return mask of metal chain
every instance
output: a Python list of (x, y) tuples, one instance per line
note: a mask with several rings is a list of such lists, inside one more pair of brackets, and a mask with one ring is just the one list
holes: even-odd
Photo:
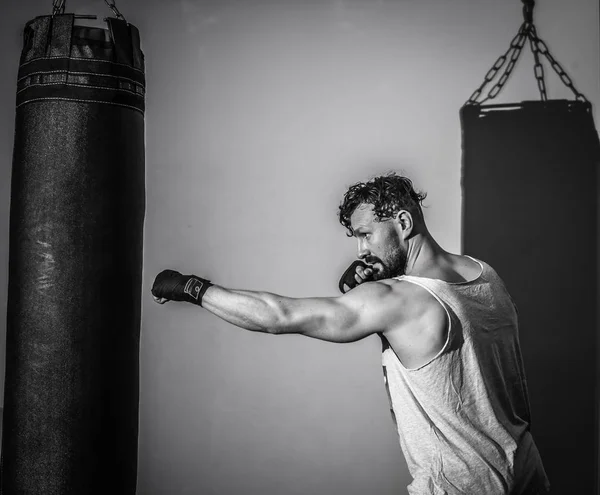
[(533, 11), (535, 4), (535, 0), (522, 0), (523, 5), (523, 9), (522, 9), (525, 22), (529, 24), (533, 24)]
[(509, 52), (511, 52), (509, 63), (496, 84), (492, 87), (487, 96), (483, 101), (494, 99), (501, 91), (511, 75), (522, 52), (522, 51), (527, 39), (526, 33), (522, 35), (518, 35), (518, 39), (512, 43)]
[(537, 42), (539, 40), (535, 27), (531, 25), (528, 32), (529, 43), (534, 59), (534, 73), (542, 101), (547, 101), (547, 91), (546, 89), (544, 67), (540, 61), (540, 51)]
[(534, 27), (533, 32), (535, 36), (535, 42), (538, 52), (547, 58), (552, 68), (560, 78), (565, 85), (573, 92), (577, 100), (585, 102), (588, 102), (587, 98), (575, 88), (573, 81), (562, 67), (551, 54), (545, 42), (538, 37)]
[[(545, 57), (562, 81), (574, 94), (578, 101), (588, 102), (587, 98), (575, 88), (574, 83), (562, 67), (553, 57), (544, 41), (539, 38), (532, 17), (534, 1), (530, 0), (523, 0), (524, 5), (523, 12), (525, 20), (521, 26), (518, 33), (513, 39), (507, 52), (499, 57), (486, 75), (483, 82), (468, 99), (465, 105), (478, 105), (496, 97), (503, 88), (512, 73), (524, 46), (528, 39), (534, 59), (534, 73), (541, 99), (547, 101), (547, 90), (545, 80), (544, 66), (541, 62), (541, 55)], [(497, 82), (489, 91), (484, 100), (478, 101), (486, 87), (495, 79), (508, 59), (511, 59)]]
[[(65, 0), (53, 0), (53, 16), (57, 15), (64, 14), (65, 10)], [(117, 19), (125, 20), (124, 16), (120, 13), (115, 3), (115, 0), (104, 0), (105, 2), (112, 11)]]
[[(515, 37), (511, 41), (509, 49), (502, 55), (498, 58), (486, 75), (483, 82), (478, 89), (473, 92), (466, 104), (468, 105), (479, 104), (496, 97), (503, 87), (510, 76), (522, 51), (527, 38), (527, 34), (525, 30), (525, 22)], [(497, 76), (499, 71), (510, 58), (510, 60), (506, 68), (497, 83), (493, 86), (484, 100), (480, 102), (477, 101), (485, 89)]]
[(55, 16), (55, 15), (64, 14), (65, 8), (65, 0), (53, 0), (53, 11), (52, 15)]
[(105, 2), (113, 12), (114, 13), (116, 18), (124, 20), (126, 19), (123, 16), (116, 7), (115, 0), (105, 0)]

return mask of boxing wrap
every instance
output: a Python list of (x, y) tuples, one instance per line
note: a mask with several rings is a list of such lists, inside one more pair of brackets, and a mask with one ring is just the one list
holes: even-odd
[(165, 270), (158, 274), (154, 282), (151, 292), (156, 297), (176, 301), (189, 302), (197, 305), (202, 306), (202, 299), (207, 289), (213, 285), (209, 280), (193, 275), (185, 275), (173, 270)]
[[(356, 272), (357, 267), (362, 266), (363, 268), (367, 268), (367, 264), (360, 260), (356, 260), (349, 266), (340, 279), (338, 286), (340, 292), (344, 293), (349, 291), (358, 285), (358, 283), (355, 278)], [(349, 287), (348, 291), (344, 291), (344, 285), (347, 285)]]

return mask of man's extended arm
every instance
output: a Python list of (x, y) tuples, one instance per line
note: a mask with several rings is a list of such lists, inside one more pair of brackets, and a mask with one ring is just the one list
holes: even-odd
[[(386, 331), (397, 314), (398, 301), (390, 305), (389, 298), (393, 289), (385, 283), (365, 283), (340, 297), (324, 298), (291, 298), (265, 292), (226, 289), (216, 285), (210, 286), (203, 295), (201, 303), (204, 308), (225, 321), (244, 329), (275, 334), (285, 334), (294, 333), (332, 342), (354, 342), (377, 332)], [(168, 297), (153, 290), (156, 297)]]

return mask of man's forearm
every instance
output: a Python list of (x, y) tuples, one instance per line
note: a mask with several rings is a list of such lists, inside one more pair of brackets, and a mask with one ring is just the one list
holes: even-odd
[(248, 330), (269, 333), (280, 333), (284, 325), (285, 317), (284, 302), (287, 298), (272, 293), (227, 289), (214, 284), (206, 292), (203, 298), (202, 305), (205, 309), (220, 318), (234, 325)]
[(306, 320), (306, 308), (311, 314), (313, 305), (303, 300), (286, 297), (266, 292), (229, 289), (213, 284), (208, 280), (194, 275), (184, 275), (174, 270), (166, 269), (157, 275), (152, 287), (152, 293), (155, 300), (162, 304), (168, 301), (178, 301), (187, 302), (204, 307), (208, 311), (227, 322), (247, 330), (269, 333), (293, 333), (300, 329), (302, 321)]

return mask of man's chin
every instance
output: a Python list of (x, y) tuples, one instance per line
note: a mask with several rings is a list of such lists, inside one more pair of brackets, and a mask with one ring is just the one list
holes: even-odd
[[(403, 275), (403, 273), (393, 273), (385, 267), (381, 267), (381, 265), (377, 267), (373, 267), (374, 272), (371, 278), (372, 281), (376, 281), (388, 279), (396, 277)], [(401, 270), (398, 271), (401, 272)]]

